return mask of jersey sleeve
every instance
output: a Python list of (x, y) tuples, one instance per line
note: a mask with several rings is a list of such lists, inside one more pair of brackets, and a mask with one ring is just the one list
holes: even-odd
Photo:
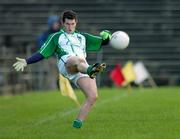
[(103, 41), (101, 37), (92, 35), (87, 33), (83, 33), (82, 35), (84, 35), (86, 39), (86, 50), (89, 51), (99, 51), (101, 47), (102, 41)]
[(54, 42), (54, 38), (55, 34), (51, 34), (53, 35), (50, 35), (43, 45), (40, 49), (39, 52), (43, 57), (48, 58), (54, 54), (56, 47), (55, 43)]

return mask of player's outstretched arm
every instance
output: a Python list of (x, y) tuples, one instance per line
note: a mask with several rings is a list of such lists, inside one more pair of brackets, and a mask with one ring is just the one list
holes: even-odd
[(17, 71), (22, 71), (23, 72), (25, 67), (29, 64), (35, 63), (45, 58), (38, 52), (35, 53), (30, 57), (26, 59), (20, 58), (17, 57), (16, 60), (17, 60), (13, 65), (14, 69)]

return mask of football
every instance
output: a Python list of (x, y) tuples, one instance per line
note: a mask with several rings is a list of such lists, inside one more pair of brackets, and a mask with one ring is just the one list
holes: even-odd
[(122, 31), (117, 31), (113, 33), (110, 40), (110, 44), (113, 48), (122, 50), (123, 49), (127, 48), (129, 44), (130, 39), (128, 34), (126, 32)]

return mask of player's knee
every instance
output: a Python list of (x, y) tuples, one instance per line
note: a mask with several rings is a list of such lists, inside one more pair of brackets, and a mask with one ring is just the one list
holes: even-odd
[(80, 58), (78, 58), (78, 62), (81, 63), (85, 63), (86, 61), (84, 59)]
[(98, 95), (94, 93), (92, 94), (90, 94), (87, 98), (90, 103), (93, 104), (95, 103), (98, 97)]

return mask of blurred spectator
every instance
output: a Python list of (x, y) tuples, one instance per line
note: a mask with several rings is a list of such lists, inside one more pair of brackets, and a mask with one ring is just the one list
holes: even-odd
[[(42, 33), (38, 36), (37, 41), (38, 49), (41, 48), (44, 43), (50, 34), (54, 33), (60, 30), (60, 21), (58, 16), (52, 15), (53, 16), (49, 16), (47, 21), (48, 29)], [(45, 64), (44, 62), (44, 67), (45, 71), (51, 71), (51, 73), (47, 72), (46, 74), (48, 75), (44, 76), (48, 79), (46, 81), (49, 89), (56, 89), (57, 87), (58, 82), (57, 84), (58, 79), (56, 80), (54, 79), (58, 78), (58, 72), (56, 67), (53, 66), (56, 64), (56, 59), (54, 58), (50, 58), (48, 61), (48, 65), (47, 63)], [(44, 77), (42, 74), (42, 78)], [(41, 84), (40, 86), (42, 86)]]
[(51, 33), (55, 33), (55, 32), (59, 31), (60, 27), (60, 24), (58, 16), (56, 16), (52, 15), (54, 16), (49, 16), (48, 19), (47, 23), (48, 25), (48, 29), (44, 32), (38, 36), (38, 47), (40, 48), (43, 44), (47, 38)]

